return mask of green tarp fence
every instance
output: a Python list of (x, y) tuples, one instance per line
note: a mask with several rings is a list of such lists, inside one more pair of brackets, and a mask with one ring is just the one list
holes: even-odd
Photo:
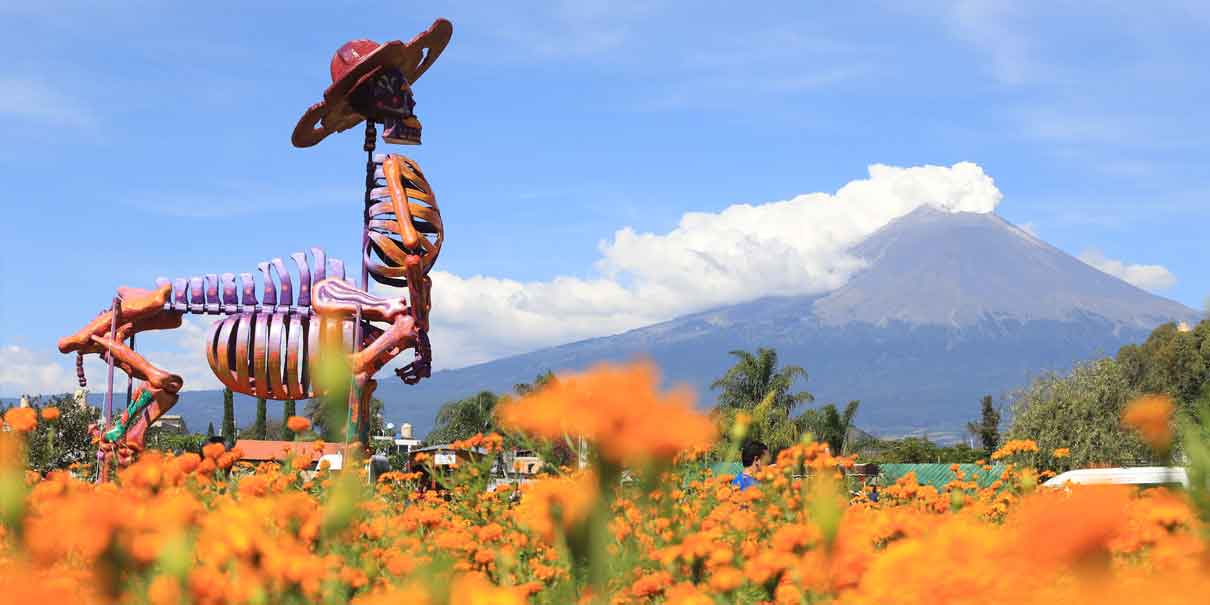
[[(938, 463), (928, 464), (879, 464), (879, 484), (883, 486), (890, 485), (910, 472), (915, 472), (917, 482), (921, 485), (931, 485), (940, 490), (956, 478), (950, 464)], [(1001, 477), (1006, 467), (1001, 464), (992, 465), (990, 470), (986, 470), (981, 466), (974, 464), (958, 464), (958, 468), (964, 475), (964, 480), (969, 481), (975, 480), (980, 488), (986, 487)]]
[[(929, 463), (925, 464), (879, 464), (879, 485), (886, 486), (894, 484), (897, 480), (911, 472), (915, 472), (917, 482), (921, 485), (931, 485), (940, 490), (956, 478), (950, 464), (940, 463)], [(1001, 477), (1006, 467), (1001, 464), (992, 465), (990, 470), (985, 470), (982, 466), (974, 464), (958, 464), (958, 470), (962, 472), (966, 481), (974, 480), (980, 488), (986, 487)], [(719, 462), (708, 466), (715, 476), (726, 475), (734, 476), (742, 472), (742, 465), (738, 462)]]

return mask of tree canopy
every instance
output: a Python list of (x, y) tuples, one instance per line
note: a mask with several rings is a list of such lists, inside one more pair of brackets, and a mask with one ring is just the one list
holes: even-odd
[(426, 437), (428, 443), (445, 443), (468, 438), (478, 433), (489, 433), (497, 427), (495, 411), (501, 398), (497, 394), (485, 390), (468, 397), (444, 404), (437, 413), (435, 426)]
[[(29, 465), (31, 469), (43, 472), (67, 467), (73, 463), (86, 463), (95, 462), (96, 447), (92, 442), (90, 426), (99, 421), (100, 408), (79, 405), (71, 395), (62, 394), (43, 399), (35, 396), (29, 404), (41, 415), (41, 411), (48, 407), (57, 407), (61, 415), (54, 421), (39, 421), (29, 438)], [(0, 409), (0, 417), (8, 409)]]
[[(1013, 421), (1008, 438), (1033, 438), (1040, 447), (1039, 455), (1050, 468), (1063, 468), (1158, 462), (1135, 434), (1121, 427), (1120, 415), (1125, 404), (1142, 394), (1166, 394), (1172, 397), (1180, 417), (1189, 421), (1180, 425), (1200, 425), (1210, 413), (1210, 321), (1204, 320), (1191, 329), (1174, 323), (1165, 324), (1155, 329), (1142, 344), (1122, 346), (1115, 357), (1082, 364), (1066, 375), (1046, 374), (1016, 394), (1012, 407)], [(1070, 448), (1070, 457), (1056, 460), (1050, 457), (1054, 448)]]
[[(1013, 423), (1007, 435), (1008, 439), (1033, 439), (1039, 446), (1038, 456), (1045, 468), (1059, 469), (1145, 463), (1151, 461), (1151, 451), (1136, 435), (1122, 426), (1120, 419), (1124, 406), (1139, 394), (1121, 365), (1111, 357), (1078, 365), (1066, 376), (1053, 373), (1045, 374), (1016, 394), (1013, 405)], [(1071, 456), (1057, 459), (1052, 456), (1056, 448), (1068, 448)]]
[(808, 377), (806, 370), (799, 366), (793, 365), (778, 367), (778, 356), (775, 349), (761, 347), (755, 354), (741, 350), (735, 350), (728, 353), (738, 359), (725, 375), (711, 383), (711, 389), (722, 389), (717, 400), (720, 407), (735, 409), (751, 410), (771, 396), (770, 404), (789, 413), (799, 404), (813, 401), (814, 397), (807, 391), (791, 392), (795, 381), (800, 378), (805, 382)]
[(847, 453), (847, 442), (850, 431), (853, 427), (853, 421), (860, 405), (860, 401), (854, 400), (849, 402), (842, 412), (834, 404), (828, 404), (816, 409), (808, 409), (803, 413), (798, 422), (800, 430), (812, 433), (817, 440), (828, 444), (831, 452), (838, 455)]

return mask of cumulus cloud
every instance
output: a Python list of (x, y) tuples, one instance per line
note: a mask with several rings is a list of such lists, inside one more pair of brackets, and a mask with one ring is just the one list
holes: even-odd
[(1176, 282), (1176, 277), (1165, 267), (1161, 265), (1127, 264), (1122, 261), (1108, 258), (1098, 249), (1090, 249), (1081, 253), (1078, 258), (1084, 262), (1104, 272), (1145, 290), (1162, 290), (1172, 287)]
[(630, 227), (619, 229), (610, 240), (601, 242), (596, 276), (590, 278), (560, 277), (547, 281), (527, 282), (481, 276), (466, 277), (434, 270), (433, 327), (437, 367), (457, 367), (574, 340), (617, 333), (692, 312), (771, 295), (800, 295), (824, 292), (837, 288), (864, 265), (848, 252), (851, 247), (895, 219), (925, 205), (951, 212), (992, 212), (1003, 197), (990, 176), (972, 162), (950, 166), (922, 166), (906, 168), (883, 165), (870, 165), (868, 178), (852, 181), (833, 193), (807, 193), (786, 201), (734, 205), (716, 213), (694, 212), (684, 214), (677, 227), (666, 233), (641, 233)]

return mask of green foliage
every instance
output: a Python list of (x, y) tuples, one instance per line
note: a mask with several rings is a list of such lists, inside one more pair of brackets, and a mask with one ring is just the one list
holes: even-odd
[(256, 425), (237, 430), (237, 439), (243, 439), (266, 440), (286, 440), (294, 434), (287, 429), (283, 420), (268, 418), (265, 421), (263, 433), (258, 431)]
[(256, 439), (262, 440), (266, 439), (267, 429), (267, 404), (266, 399), (262, 397), (257, 397), (256, 417), (253, 429), (253, 433)]
[(222, 434), (223, 440), (228, 448), (233, 447), (236, 434), (234, 415), (234, 411), (233, 392), (228, 388), (223, 389), (223, 407)]
[(178, 434), (170, 433), (157, 429), (149, 429), (145, 438), (145, 444), (148, 449), (156, 449), (164, 452), (181, 453), (186, 453), (190, 452), (199, 453), (207, 440), (207, 436), (200, 434)]
[[(41, 472), (65, 468), (74, 463), (95, 463), (96, 448), (92, 442), (90, 427), (99, 421), (99, 408), (78, 405), (72, 395), (54, 395), (44, 402), (40, 396), (31, 399), (31, 406), (39, 413), (39, 421), (35, 430), (29, 437), (29, 467)], [(58, 407), (61, 416), (54, 422), (41, 420), (41, 410), (47, 407)], [(8, 409), (0, 410), (0, 416)]]
[(1202, 322), (1194, 330), (1182, 332), (1175, 324), (1166, 324), (1154, 330), (1145, 342), (1140, 345), (1129, 345), (1120, 349), (1117, 358), (1130, 383), (1144, 393), (1167, 393), (1180, 402), (1188, 403), (1198, 399), (1202, 387), (1210, 376), (1207, 371), (1210, 358), (1210, 349), (1204, 348), (1210, 339), (1210, 322)]
[(854, 400), (848, 403), (843, 411), (839, 411), (834, 404), (828, 404), (817, 409), (809, 409), (805, 411), (797, 422), (801, 431), (809, 432), (813, 434), (817, 440), (828, 444), (831, 451), (838, 456), (847, 452), (847, 441), (853, 425), (853, 420), (860, 405), (860, 401)]
[(980, 441), (985, 455), (990, 456), (999, 446), (1000, 439), (999, 426), (1001, 418), (1000, 412), (994, 407), (992, 395), (985, 395), (981, 400), (981, 418), (979, 422), (968, 423), (968, 431)]
[(211, 437), (215, 436), (215, 430), (213, 425), (212, 421), (208, 423), (207, 434), (206, 432), (207, 437)]
[[(344, 428), (350, 420), (347, 399), (341, 397), (331, 396), (326, 398), (317, 397), (308, 400), (304, 408), (304, 415), (310, 418), (314, 430), (323, 440), (333, 442), (340, 442), (345, 440)], [(385, 424), (382, 416), (383, 402), (376, 398), (371, 398), (369, 402), (369, 435), (381, 435)], [(356, 439), (356, 435), (349, 435), (350, 440)], [(305, 439), (301, 434), (298, 439)]]
[(521, 383), (515, 384), (513, 388), (514, 392), (517, 396), (523, 397), (542, 388), (558, 379), (551, 370), (548, 370), (538, 375), (532, 383)]
[[(1135, 465), (1152, 461), (1152, 454), (1136, 435), (1122, 426), (1120, 420), (1122, 408), (1140, 392), (1131, 383), (1128, 371), (1114, 359), (1104, 359), (1079, 365), (1066, 377), (1051, 373), (1040, 377), (1014, 397), (1013, 422), (1007, 436), (1011, 439), (1032, 439), (1039, 445), (1038, 462), (1043, 468), (1060, 470), (1108, 465)], [(1070, 448), (1070, 458), (1055, 459), (1051, 453), (1058, 448)]]
[(963, 463), (972, 463), (986, 456), (981, 450), (972, 448), (964, 443), (951, 446), (941, 446), (924, 437), (905, 437), (900, 439), (875, 440), (862, 444), (858, 452), (861, 461), (882, 464)]
[(809, 422), (806, 414), (797, 418), (790, 416), (796, 406), (813, 401), (813, 396), (807, 391), (791, 392), (797, 378), (807, 379), (807, 372), (799, 366), (778, 367), (778, 355), (772, 348), (759, 348), (755, 354), (740, 350), (729, 352), (738, 360), (723, 376), (712, 383), (711, 388), (720, 390), (715, 411), (721, 432), (726, 438), (715, 447), (714, 458), (728, 460), (736, 456), (743, 442), (757, 440), (767, 444), (773, 455), (799, 440)]
[(1179, 419), (1184, 441), (1184, 451), (1186, 459), (1186, 470), (1189, 483), (1188, 491), (1190, 499), (1194, 505), (1199, 516), (1204, 523), (1210, 523), (1210, 403), (1202, 399), (1195, 413), (1183, 413)]
[(488, 433), (494, 431), (497, 425), (495, 411), (501, 399), (498, 395), (490, 391), (482, 391), (474, 395), (460, 400), (445, 403), (438, 411), (434, 427), (426, 437), (426, 442), (434, 444), (447, 443), (457, 440), (468, 438), (478, 433)]
[(739, 360), (725, 375), (711, 384), (711, 389), (721, 389), (717, 404), (722, 408), (751, 410), (772, 394), (772, 406), (786, 410), (788, 415), (797, 405), (813, 401), (813, 396), (805, 391), (790, 393), (795, 379), (807, 380), (807, 372), (801, 367), (792, 365), (778, 368), (778, 357), (776, 351), (770, 348), (759, 348), (755, 354), (740, 350), (729, 352)]

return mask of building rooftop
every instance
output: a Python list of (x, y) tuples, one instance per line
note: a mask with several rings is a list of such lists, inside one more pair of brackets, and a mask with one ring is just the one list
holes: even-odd
[(322, 452), (317, 450), (313, 442), (260, 440), (241, 439), (236, 441), (234, 448), (242, 451), (242, 460), (253, 462), (275, 461), (282, 462), (292, 455), (296, 456), (308, 466), (315, 463), (321, 455), (341, 453), (344, 444), (334, 443), (325, 443)]

